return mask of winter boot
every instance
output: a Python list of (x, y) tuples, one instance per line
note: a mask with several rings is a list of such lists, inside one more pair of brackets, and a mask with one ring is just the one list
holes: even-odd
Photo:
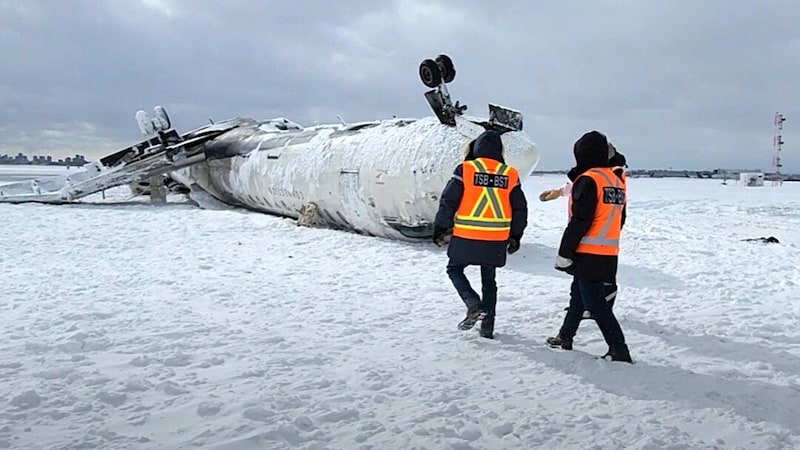
[(632, 359), (630, 355), (629, 350), (626, 345), (623, 344), (622, 346), (613, 350), (611, 348), (602, 358), (607, 360), (623, 362), (632, 363)]
[(484, 317), (481, 322), (479, 333), (481, 337), (489, 339), (494, 339), (493, 333), (494, 323), (494, 318)]
[(566, 339), (561, 337), (560, 332), (557, 336), (553, 337), (547, 337), (546, 343), (553, 348), (560, 347), (565, 350), (572, 350), (573, 346), (573, 342), (572, 339)]
[(458, 325), (458, 330), (468, 330), (473, 328), (477, 321), (483, 319), (486, 313), (483, 309), (479, 308), (469, 308), (467, 311), (466, 316)]

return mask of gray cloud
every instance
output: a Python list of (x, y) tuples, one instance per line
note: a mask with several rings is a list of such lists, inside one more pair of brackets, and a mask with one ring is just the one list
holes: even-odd
[(552, 2), (515, 0), (494, 4), (477, 0), (454, 2), (423, 0), (323, 2), (298, 0), (293, 2), (230, 0), (74, 0), (62, 2), (38, 0), (0, 1), (0, 152), (85, 153), (93, 157), (140, 138), (132, 113), (162, 103), (180, 129), (195, 128), (208, 120), (240, 115), (264, 118), (283, 116), (304, 124), (336, 121), (337, 113), (351, 121), (397, 116), (415, 117), (430, 115), (416, 71), (420, 60), (444, 52), (452, 55), (458, 72), (450, 93), (470, 107), (469, 114), (484, 115), (489, 101), (524, 111), (526, 128), (543, 150), (542, 168), (568, 168), (572, 162), (571, 145), (587, 129), (604, 130), (635, 167), (769, 167), (772, 156), (772, 116), (777, 110), (786, 114), (784, 170), (800, 171), (800, 156), (791, 150), (800, 143), (799, 77), (800, 70), (800, 5), (792, 0), (723, 2), (621, 0)]

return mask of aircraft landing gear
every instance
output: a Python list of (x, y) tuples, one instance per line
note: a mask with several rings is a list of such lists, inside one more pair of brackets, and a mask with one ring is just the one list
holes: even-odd
[(433, 89), (425, 93), (426, 99), (441, 123), (448, 125), (455, 126), (455, 115), (461, 115), (467, 109), (467, 105), (460, 105), (458, 101), (453, 105), (446, 84), (453, 81), (456, 73), (452, 59), (447, 54), (441, 54), (433, 59), (426, 59), (422, 61), (419, 67), (419, 76), (424, 85)]

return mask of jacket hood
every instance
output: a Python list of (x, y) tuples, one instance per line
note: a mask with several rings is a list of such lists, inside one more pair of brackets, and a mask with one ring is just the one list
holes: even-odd
[[(596, 131), (592, 131), (585, 134), (575, 143), (574, 150), (576, 161), (576, 166), (571, 168), (567, 173), (567, 177), (572, 181), (585, 171), (595, 167), (628, 167), (626, 157), (621, 153), (616, 150), (616, 148), (603, 134)], [(607, 143), (605, 153), (601, 151), (602, 143), (603, 139)]]
[(485, 158), (495, 160), (502, 163), (505, 163), (503, 156), (503, 146), (500, 133), (491, 130), (487, 130), (477, 137), (474, 142), (473, 151), (473, 156), (476, 158)]
[(583, 134), (575, 143), (573, 151), (576, 163), (576, 167), (589, 169), (596, 167), (606, 167), (608, 163), (609, 153), (609, 146), (606, 136), (595, 130)]

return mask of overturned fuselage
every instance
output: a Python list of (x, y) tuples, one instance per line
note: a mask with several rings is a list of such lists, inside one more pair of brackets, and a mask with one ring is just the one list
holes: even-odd
[[(170, 175), (194, 190), (203, 190), (223, 202), (285, 217), (300, 218), (302, 211), (312, 210), (314, 224), (360, 231), (367, 234), (396, 238), (424, 238), (432, 235), (432, 224), (438, 205), (438, 197), (457, 164), (462, 162), (464, 146), (486, 129), (485, 124), (459, 116), (455, 127), (443, 124), (433, 117), (418, 119), (395, 119), (349, 125), (330, 125), (305, 128), (278, 129), (273, 122), (244, 121), (239, 126), (206, 144), (206, 160)], [(533, 170), (539, 159), (539, 151), (523, 131), (506, 131), (502, 136), (507, 161), (525, 176)]]

